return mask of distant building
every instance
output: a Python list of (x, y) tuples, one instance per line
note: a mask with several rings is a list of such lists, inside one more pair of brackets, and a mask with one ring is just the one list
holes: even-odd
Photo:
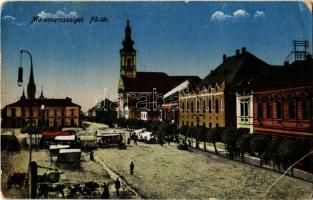
[(243, 46), (241, 53), (240, 50), (236, 50), (236, 55), (229, 57), (223, 54), (223, 62), (215, 69), (210, 72), (200, 83), (193, 87), (188, 88), (182, 91), (179, 98), (181, 103), (181, 106), (179, 120), (179, 127), (184, 125), (193, 126), (205, 126), (209, 128), (220, 127), (236, 128), (236, 91), (243, 83), (247, 83), (263, 73), (265, 73), (273, 67), (271, 66), (247, 51)]
[(118, 84), (119, 102), (118, 118), (150, 120), (161, 120), (161, 114), (163, 95), (172, 88), (194, 76), (170, 76), (162, 72), (138, 72), (136, 69), (136, 51), (133, 46), (134, 42), (131, 37), (131, 30), (129, 22), (128, 20), (125, 30), (125, 38), (122, 43), (123, 47), (120, 51), (120, 79)]
[(11, 104), (5, 106), (2, 111), (2, 127), (7, 128), (22, 128), (26, 126), (30, 126), (31, 121), (33, 126), (44, 127), (48, 128), (77, 127), (81, 126), (80, 116), (80, 112), (81, 106), (73, 103), (71, 98), (59, 99), (48, 99), (43, 96), (43, 91), (41, 91), (40, 97), (36, 99), (35, 96), (36, 86), (34, 81), (33, 68), (31, 67), (29, 82), (27, 88), (27, 99), (24, 92), (18, 101)]
[(93, 121), (101, 123), (104, 123), (110, 126), (112, 126), (117, 117), (116, 118), (117, 115), (116, 110), (118, 106), (118, 102), (113, 102), (107, 99), (104, 100), (98, 103), (93, 107), (88, 110), (87, 115), (85, 118), (89, 121)]

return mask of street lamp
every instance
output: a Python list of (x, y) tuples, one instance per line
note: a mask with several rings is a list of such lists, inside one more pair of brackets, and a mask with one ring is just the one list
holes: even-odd
[[(37, 169), (37, 164), (34, 162), (32, 162), (32, 134), (33, 128), (32, 130), (33, 116), (33, 97), (28, 97), (30, 100), (30, 110), (29, 119), (30, 123), (29, 140), (30, 140), (29, 145), (29, 162), (28, 169), (29, 179), (28, 177), (29, 183), (29, 188), (28, 196), (31, 198), (36, 198), (36, 191), (37, 189), (34, 183), (36, 178), (33, 177), (33, 174), (36, 173)], [(25, 53), (26, 53), (30, 56), (31, 74), (33, 69), (32, 59), (32, 55), (27, 51), (22, 49), (21, 51), (20, 49), (20, 65), (18, 71), (18, 85), (19, 87), (23, 85), (23, 75), (22, 58), (22, 54)]]
[(45, 106), (43, 103), (40, 108), (41, 112), (41, 122), (42, 132), (45, 128)]

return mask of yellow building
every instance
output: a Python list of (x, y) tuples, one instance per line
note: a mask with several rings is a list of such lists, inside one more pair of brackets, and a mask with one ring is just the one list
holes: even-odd
[(49, 99), (45, 98), (33, 99), (26, 99), (24, 93), (20, 100), (14, 103), (7, 105), (3, 110), (3, 120), (2, 125), (6, 128), (21, 128), (29, 125), (32, 118), (32, 125), (36, 127), (44, 127), (48, 128), (55, 127), (53, 128), (68, 127), (80, 127), (80, 111), (81, 107), (77, 104), (73, 103), (71, 98), (59, 99)]
[(235, 55), (228, 57), (223, 54), (223, 62), (215, 69), (210, 72), (201, 82), (194, 86), (186, 89), (181, 92), (179, 98), (180, 102), (179, 127), (184, 125), (193, 126), (205, 126), (209, 128), (220, 127), (236, 128), (236, 89), (241, 88), (243, 84), (248, 84), (258, 76), (272, 68), (272, 67), (252, 54), (246, 51), (246, 48), (243, 47), (241, 51), (237, 49)]

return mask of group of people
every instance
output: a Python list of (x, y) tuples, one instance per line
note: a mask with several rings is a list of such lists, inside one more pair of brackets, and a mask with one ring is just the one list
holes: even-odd
[[(103, 185), (104, 189), (101, 196), (102, 199), (109, 199), (110, 197), (109, 188), (109, 184), (105, 184)], [(115, 187), (117, 196), (121, 195), (120, 194), (121, 182), (118, 177), (117, 178), (114, 182)], [(133, 160), (130, 164), (130, 174), (133, 175), (134, 173), (134, 168), (135, 166)]]
[(129, 146), (131, 144), (131, 140), (134, 140), (134, 145), (137, 145), (138, 137), (136, 134), (132, 134), (128, 139), (127, 143), (128, 143)]

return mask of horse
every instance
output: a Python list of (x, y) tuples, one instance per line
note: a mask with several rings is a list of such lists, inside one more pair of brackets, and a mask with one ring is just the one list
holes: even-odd
[(38, 175), (37, 177), (37, 181), (38, 183), (43, 182), (55, 183), (59, 182), (60, 177), (60, 173), (61, 175), (62, 173), (56, 171), (56, 172), (45, 173), (42, 175)]
[(22, 173), (17, 172), (13, 173), (13, 175), (9, 175), (7, 181), (7, 188), (9, 189), (13, 186), (17, 186), (21, 187), (28, 184), (28, 177), (27, 173)]
[(79, 184), (74, 184), (73, 186), (69, 185), (71, 186), (68, 186), (69, 191), (70, 191), (67, 197), (67, 198), (71, 198), (72, 199), (77, 198), (77, 193), (80, 193), (81, 195), (85, 195), (84, 191), (83, 190), (81, 185)]
[(84, 186), (83, 191), (88, 195), (90, 195), (97, 191), (100, 185), (97, 183), (93, 181), (89, 181), (91, 182), (86, 182)]
[(61, 193), (62, 197), (63, 198), (64, 198), (64, 194), (65, 184), (61, 183), (52, 183), (54, 184), (43, 182), (45, 183), (42, 183), (38, 184), (38, 193), (37, 197), (40, 198), (42, 197), (46, 199), (48, 198), (49, 192), (56, 192)]

